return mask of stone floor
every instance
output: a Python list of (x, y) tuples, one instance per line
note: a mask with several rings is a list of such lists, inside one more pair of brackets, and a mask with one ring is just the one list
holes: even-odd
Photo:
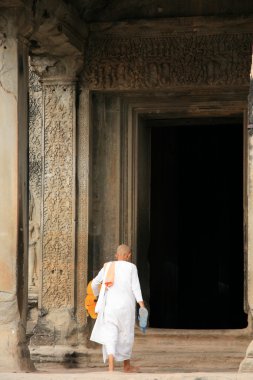
[(253, 374), (247, 374), (227, 373), (223, 372), (219, 373), (202, 373), (204, 372), (190, 373), (158, 374), (152, 373), (126, 374), (119, 372), (109, 373), (105, 371), (101, 372), (101, 371), (78, 372), (69, 370), (67, 370), (61, 373), (47, 373), (43, 372), (29, 373), (0, 373), (0, 380), (115, 380), (178, 380), (253, 380)]
[[(241, 330), (221, 330), (217, 331), (211, 330), (206, 331), (202, 330), (169, 330), (149, 329), (145, 335), (136, 330), (136, 334), (133, 355), (134, 364), (141, 368), (143, 372), (150, 373), (170, 374), (177, 373), (202, 372), (211, 373), (215, 370), (217, 372), (236, 373), (244, 357), (248, 346), (252, 339), (252, 332)], [(32, 347), (30, 349), (32, 358), (36, 365), (37, 369), (41, 371), (55, 369), (57, 363), (59, 371), (63, 367), (70, 370), (77, 369), (84, 371), (91, 370), (103, 371), (105, 369), (101, 353), (101, 347), (97, 345), (97, 348), (57, 346), (52, 347), (42, 346), (38, 348)], [(52, 357), (54, 357), (54, 363), (50, 363)]]
[(242, 330), (207, 331), (195, 330), (167, 330), (149, 329), (144, 336), (137, 329), (133, 355), (133, 364), (140, 366), (142, 373), (138, 374), (128, 374), (122, 373), (121, 366), (117, 366), (115, 373), (108, 373), (102, 361), (101, 347), (94, 348), (65, 346), (52, 347), (42, 346), (38, 348), (30, 347), (31, 355), (38, 371), (34, 373), (0, 373), (0, 380), (115, 380), (201, 380), (253, 380), (253, 373), (238, 373), (239, 366), (244, 357), (249, 343), (252, 339), (252, 331)]

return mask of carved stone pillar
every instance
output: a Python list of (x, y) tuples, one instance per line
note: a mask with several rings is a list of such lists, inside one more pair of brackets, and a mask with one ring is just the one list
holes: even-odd
[(75, 292), (75, 263), (76, 259), (75, 255), (76, 249), (75, 245), (76, 227), (76, 73), (82, 63), (79, 57), (51, 58), (35, 58), (31, 62), (41, 77), (43, 110), (43, 137), (42, 189), (41, 238), (41, 272), (39, 278), (39, 304), (40, 316), (31, 343), (38, 345), (70, 344), (76, 343)]
[[(25, 15), (22, 8), (6, 12), (1, 9), (0, 18), (0, 143), (0, 257), (0, 359), (0, 370), (11, 371), (30, 370), (34, 368), (31, 362), (25, 336), (27, 303), (27, 267), (28, 231), (27, 166), (28, 134), (27, 115), (28, 51), (27, 41), (19, 34), (24, 30), (20, 22), (24, 22), (28, 27), (29, 21), (25, 20)], [(21, 35), (27, 35), (27, 31)]]
[[(247, 248), (248, 256), (248, 276), (247, 281), (249, 313), (251, 314), (251, 318), (253, 318), (253, 60), (252, 62), (250, 80), (250, 90), (248, 100), (248, 186), (247, 190), (248, 196), (248, 234), (247, 232), (248, 244)], [(247, 349), (246, 356), (240, 366), (240, 372), (253, 372), (253, 340)]]

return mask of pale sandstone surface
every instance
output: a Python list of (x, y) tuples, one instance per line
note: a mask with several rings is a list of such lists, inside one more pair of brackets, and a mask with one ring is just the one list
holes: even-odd
[(84, 372), (74, 373), (72, 372), (56, 373), (0, 373), (0, 380), (31, 380), (29, 379), (37, 380), (109, 380), (113, 379), (136, 380), (252, 380), (252, 374), (222, 373), (205, 373), (201, 372), (195, 373), (185, 373), (163, 374), (153, 374), (147, 373), (131, 374), (127, 374), (120, 372), (109, 373), (104, 371), (105, 372)]

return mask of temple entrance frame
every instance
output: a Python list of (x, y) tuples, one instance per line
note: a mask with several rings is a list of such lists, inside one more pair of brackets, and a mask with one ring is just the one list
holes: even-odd
[[(219, 101), (219, 107), (214, 107), (212, 99), (203, 103), (197, 99), (185, 97), (184, 104), (181, 102), (177, 104), (165, 104), (156, 100), (153, 101), (149, 99), (140, 102), (136, 99), (127, 100), (124, 104), (122, 112), (124, 116), (122, 117), (123, 125), (121, 125), (123, 136), (120, 141), (125, 141), (122, 147), (121, 162), (122, 177), (121, 202), (121, 210), (120, 214), (122, 215), (120, 232), (121, 240), (130, 242), (135, 253), (139, 245), (138, 238), (138, 218), (143, 217), (139, 215), (138, 207), (138, 170), (139, 144), (138, 139), (144, 118), (151, 119), (157, 118), (176, 119), (183, 116), (184, 118), (199, 117), (230, 117), (234, 115), (243, 114), (244, 136), (244, 190), (243, 204), (244, 212), (244, 292), (244, 310), (248, 314), (248, 295), (247, 276), (248, 270), (247, 261), (247, 236), (250, 229), (247, 220), (247, 205), (248, 201), (247, 196), (248, 183), (247, 172), (248, 163), (247, 154), (248, 150), (247, 115), (247, 101), (239, 101), (229, 100)], [(146, 218), (150, 217), (147, 212)], [(249, 318), (251, 319), (250, 313)]]
[[(248, 88), (236, 92), (224, 91), (218, 88), (209, 92), (202, 90), (196, 90), (190, 94), (179, 89), (174, 92), (162, 92), (155, 94), (143, 91), (136, 94), (132, 92), (92, 92), (92, 114), (91, 125), (93, 125), (93, 173), (91, 177), (95, 179), (92, 185), (93, 189), (93, 204), (95, 204), (95, 214), (91, 208), (90, 236), (94, 239), (91, 243), (91, 248), (89, 252), (89, 257), (94, 256), (98, 243), (101, 254), (94, 265), (89, 260), (89, 269), (96, 272), (103, 261), (110, 259), (109, 255), (112, 247), (121, 242), (126, 242), (132, 246), (135, 262), (141, 256), (136, 256), (136, 252), (140, 250), (138, 238), (138, 228), (140, 217), (145, 225), (142, 235), (148, 234), (149, 222), (149, 207), (142, 206), (141, 211), (138, 199), (138, 170), (140, 154), (139, 138), (149, 139), (144, 133), (145, 127), (145, 119), (166, 119), (218, 117), (230, 118), (238, 115), (243, 116), (244, 130), (244, 247), (245, 254), (244, 295), (244, 310), (249, 316), (249, 329), (251, 318), (248, 307), (247, 264), (247, 232), (250, 228), (247, 224), (247, 179), (248, 135), (247, 130)], [(149, 292), (148, 267), (145, 260), (141, 260), (140, 276), (144, 278), (144, 298), (149, 299)], [(105, 175), (103, 187), (97, 182), (98, 174), (101, 169)], [(101, 188), (107, 188), (110, 180), (110, 193), (116, 195), (111, 197), (113, 204)], [(115, 147), (115, 153), (109, 152), (107, 148), (107, 141)], [(98, 153), (102, 142), (105, 155), (103, 160)], [(97, 199), (104, 203), (105, 198), (107, 205), (102, 210), (98, 203)], [(99, 222), (107, 217), (106, 228)], [(100, 166), (106, 160), (106, 172)], [(147, 188), (145, 197), (146, 203), (149, 196)], [(108, 167), (113, 171), (113, 175), (109, 174)], [(101, 240), (104, 236), (108, 236), (105, 241)], [(101, 143), (96, 142), (103, 136)], [(142, 151), (142, 155), (147, 153)], [(119, 160), (119, 164), (115, 163)]]
[[(244, 184), (243, 189), (244, 195), (243, 199), (244, 219), (244, 311), (248, 313), (249, 325), (251, 324), (251, 317), (248, 307), (248, 296), (247, 275), (248, 271), (247, 260), (247, 237), (248, 231), (247, 214), (247, 187), (248, 189), (247, 168), (248, 164), (247, 153), (248, 136), (247, 129), (247, 101), (235, 101), (230, 99), (224, 100), (220, 99), (218, 107), (216, 101), (214, 106), (214, 101), (211, 99), (203, 101), (198, 97), (187, 97), (186, 95), (183, 99), (165, 102), (163, 97), (154, 99), (142, 97), (138, 99), (133, 97), (125, 97), (123, 102), (121, 116), (122, 123), (121, 128), (122, 133), (121, 138), (122, 145), (121, 156), (121, 198), (120, 213), (121, 217), (120, 226), (120, 241), (127, 241), (133, 248), (133, 252), (137, 253), (136, 261), (141, 260), (141, 253), (143, 248), (146, 252), (148, 248), (147, 243), (141, 241), (140, 235), (145, 237), (149, 232), (149, 208), (148, 204), (150, 195), (149, 192), (149, 172), (142, 176), (143, 168), (139, 168), (139, 161), (144, 159), (143, 154), (148, 161), (150, 156), (148, 151), (142, 148), (139, 142), (140, 136), (149, 144), (144, 119), (152, 119), (157, 118), (176, 119), (183, 116), (188, 118), (195, 117), (232, 117), (238, 115), (243, 115), (244, 161)], [(146, 264), (141, 270), (146, 290), (143, 298), (149, 299), (149, 282), (148, 267)], [(139, 188), (138, 183), (141, 175), (147, 186), (142, 184), (142, 189), (145, 188), (145, 205), (140, 206), (138, 201), (139, 195)], [(142, 260), (142, 264), (147, 260)]]

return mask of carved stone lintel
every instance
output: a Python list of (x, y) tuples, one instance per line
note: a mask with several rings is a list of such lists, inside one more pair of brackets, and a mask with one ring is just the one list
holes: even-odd
[(67, 82), (71, 82), (75, 81), (77, 76), (81, 70), (83, 66), (83, 59), (81, 55), (75, 55), (77, 56), (69, 57), (67, 56), (63, 58), (61, 57), (55, 57), (51, 56), (47, 57), (43, 57), (33, 56), (31, 59), (31, 64), (36, 72), (40, 77), (43, 82), (57, 82), (62, 81)]

